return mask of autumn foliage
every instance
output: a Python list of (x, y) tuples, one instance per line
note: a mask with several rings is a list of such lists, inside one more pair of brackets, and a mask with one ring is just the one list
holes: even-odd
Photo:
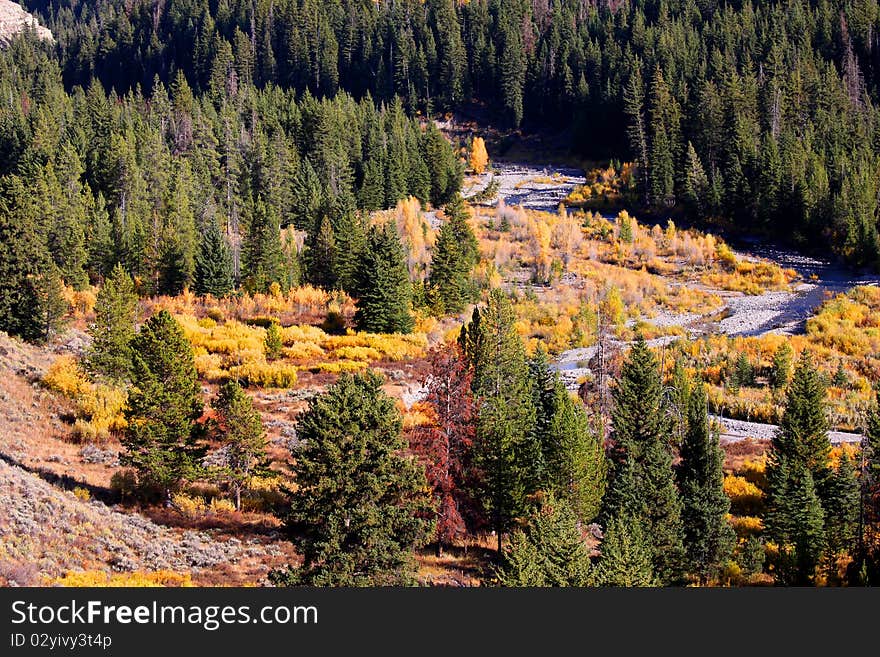
[(410, 439), (411, 449), (419, 455), (425, 466), (426, 474), (436, 502), (436, 537), (438, 554), (444, 547), (464, 535), (475, 508), (468, 493), (469, 480), (472, 475), (471, 464), (471, 451), (475, 435), (475, 424), (477, 407), (471, 387), (473, 373), (464, 360), (458, 346), (454, 343), (446, 347), (438, 347), (429, 352), (430, 367), (425, 404), (429, 410), (430, 423), (413, 429)]

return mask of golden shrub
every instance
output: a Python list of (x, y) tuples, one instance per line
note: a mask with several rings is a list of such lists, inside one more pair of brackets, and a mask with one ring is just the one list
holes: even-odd
[(365, 370), (369, 367), (368, 363), (361, 361), (338, 361), (334, 362), (328, 362), (316, 364), (309, 367), (309, 371), (316, 373), (321, 372), (336, 374), (348, 372), (357, 372)]
[(71, 398), (77, 397), (82, 391), (88, 387), (89, 383), (76, 358), (71, 355), (61, 355), (51, 364), (42, 380), (46, 386)]
[(312, 342), (297, 342), (289, 347), (285, 347), (282, 352), (285, 358), (293, 360), (308, 360), (325, 357), (326, 353), (322, 347)]
[(204, 501), (201, 497), (194, 497), (181, 492), (172, 493), (171, 500), (172, 505), (183, 514), (191, 517), (195, 517), (203, 514), (206, 510), (206, 505)]
[(211, 513), (219, 515), (231, 513), (235, 512), (235, 506), (232, 501), (224, 498), (213, 498), (208, 507)]
[(111, 573), (97, 570), (87, 570), (85, 571), (71, 571), (51, 582), (53, 585), (67, 587), (190, 587), (194, 586), (190, 575), (167, 570), (160, 570), (151, 572)]
[(76, 498), (82, 501), (87, 502), (91, 499), (91, 494), (89, 490), (80, 486), (76, 486), (73, 490), (73, 493)]
[(731, 500), (731, 507), (733, 511), (744, 515), (753, 514), (761, 510), (763, 503), (763, 492), (755, 485), (743, 477), (735, 475), (728, 475), (724, 477), (723, 485), (724, 491)]
[(764, 528), (762, 518), (754, 516), (733, 516), (730, 521), (738, 537), (743, 538), (760, 534)]
[(247, 385), (252, 385), (269, 388), (290, 388), (296, 385), (298, 368), (282, 361), (270, 362), (251, 362), (229, 368), (229, 375), (242, 381)]
[(375, 348), (362, 346), (347, 346), (337, 348), (333, 353), (337, 358), (358, 361), (371, 362), (380, 360), (383, 354)]

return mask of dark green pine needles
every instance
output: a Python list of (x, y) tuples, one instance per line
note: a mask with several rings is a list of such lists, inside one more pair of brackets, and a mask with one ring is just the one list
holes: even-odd
[(403, 248), (393, 223), (389, 222), (380, 227), (372, 227), (369, 232), (366, 249), (361, 258), (357, 271), (357, 306), (355, 321), (359, 330), (377, 333), (410, 333), (415, 325), (411, 311), (412, 291)]
[(120, 459), (122, 463), (137, 468), (141, 484), (155, 487), (166, 499), (182, 482), (194, 480), (202, 471), (201, 461), (206, 448), (198, 446), (199, 426), (196, 422), (203, 412), (203, 404), (191, 346), (182, 329), (167, 311), (162, 310), (145, 323), (130, 345), (133, 356), (132, 383), (125, 414), (127, 426), (122, 442), (124, 451)]
[(614, 404), (612, 416), (614, 446), (610, 482), (604, 505), (603, 516), (607, 521), (617, 516), (626, 515), (639, 522), (650, 547), (654, 573), (662, 583), (669, 584), (680, 580), (684, 565), (683, 528), (681, 516), (682, 504), (674, 479), (672, 442), (673, 426), (662, 399), (662, 386), (656, 360), (640, 335), (624, 364), (613, 396)]
[(411, 585), (415, 571), (413, 548), (425, 544), (430, 536), (430, 524), (423, 519), (432, 505), (423, 467), (412, 457), (403, 455), (406, 445), (401, 435), (402, 420), (393, 400), (381, 390), (383, 378), (371, 371), (357, 376), (344, 375), (323, 394), (312, 399), (307, 410), (298, 420), (297, 432), (303, 446), (296, 451), (291, 467), (296, 487), (291, 503), (289, 524), (304, 560), (301, 568), (277, 572), (272, 577), (277, 583), (325, 586)]

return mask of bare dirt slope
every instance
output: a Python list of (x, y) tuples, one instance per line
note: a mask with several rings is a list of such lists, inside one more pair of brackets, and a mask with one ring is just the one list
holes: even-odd
[[(59, 351), (65, 350), (64, 342), (43, 350), (0, 334), (0, 501), (0, 582), (28, 585), (48, 583), (69, 571), (92, 570), (119, 572), (169, 570), (192, 575), (195, 582), (260, 583), (270, 568), (290, 561), (289, 543), (273, 530), (232, 536), (222, 529), (191, 529), (160, 524), (134, 511), (106, 504), (99, 499), (109, 493), (104, 486), (112, 469), (95, 457), (95, 450), (65, 441), (65, 428), (58, 416), (64, 413), (64, 402), (42, 388), (37, 381)], [(73, 489), (80, 488), (80, 495), (93, 499), (82, 499), (74, 494)], [(108, 458), (114, 459), (115, 453), (108, 449)]]

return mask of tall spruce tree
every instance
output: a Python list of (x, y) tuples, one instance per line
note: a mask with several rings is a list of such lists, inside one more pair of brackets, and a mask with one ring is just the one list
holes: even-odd
[(371, 228), (368, 236), (367, 247), (360, 261), (357, 272), (357, 308), (354, 319), (360, 330), (378, 333), (410, 333), (414, 326), (414, 319), (411, 313), (412, 290), (402, 245), (393, 224), (389, 222), (382, 226)]
[(117, 264), (99, 291), (95, 306), (95, 320), (88, 331), (92, 337), (92, 343), (86, 356), (85, 363), (88, 371), (117, 383), (124, 383), (130, 379), (133, 366), (131, 348), (131, 343), (135, 335), (138, 299), (133, 281), (122, 265)]
[(664, 406), (661, 383), (657, 361), (640, 335), (623, 366), (617, 385), (613, 391), (612, 421), (614, 446), (611, 453), (611, 475), (602, 514), (607, 519), (620, 515), (629, 515), (641, 523), (650, 546), (654, 573), (665, 584), (676, 582), (682, 575), (684, 554), (680, 496), (675, 484), (671, 443), (672, 424)]
[(254, 202), (249, 225), (243, 248), (243, 287), (250, 292), (267, 292), (273, 282), (283, 284), (286, 280), (280, 233), (280, 217), (277, 209), (261, 198)]
[(536, 412), (534, 434), (542, 455), (539, 476), (541, 485), (569, 505), (580, 522), (590, 522), (598, 514), (606, 483), (606, 459), (604, 451), (604, 441), (599, 430), (592, 426), (583, 405), (570, 394), (555, 371), (551, 370), (542, 349), (530, 363), (530, 374), (533, 384), (533, 396)]
[(726, 517), (730, 510), (730, 500), (723, 489), (723, 466), (724, 455), (719, 445), (718, 430), (710, 427), (707, 411), (707, 396), (704, 387), (699, 387), (689, 395), (686, 435), (680, 449), (681, 462), (677, 472), (682, 501), (682, 519), (684, 530), (684, 542), (689, 571), (695, 574), (702, 583), (708, 583), (732, 554), (736, 539), (733, 529)]
[(482, 312), (475, 310), (473, 319), (466, 329), (472, 340), (465, 352), (474, 369), (473, 389), (480, 403), (475, 453), (478, 467), (482, 473), (478, 496), (484, 503), (487, 515), (496, 534), (500, 555), (503, 536), (526, 511), (526, 498), (539, 486), (536, 474), (542, 454), (534, 436), (535, 413), (524, 345), (514, 326), (515, 319), (510, 301), (497, 289), (490, 293), (488, 303)]
[(292, 498), (289, 525), (298, 539), (298, 548), (304, 559), (302, 566), (276, 573), (273, 578), (279, 584), (300, 584), (325, 586), (411, 585), (416, 571), (412, 551), (426, 542), (429, 532), (428, 523), (421, 519), (430, 506), (424, 471), (414, 458), (403, 455), (406, 445), (401, 436), (402, 421), (393, 400), (381, 390), (382, 377), (372, 372), (354, 376), (344, 375), (324, 393), (312, 399), (297, 423), (298, 435), (302, 441), (291, 467), (297, 488)]
[(0, 198), (0, 329), (28, 341), (39, 342), (45, 338), (45, 325), (43, 316), (44, 298), (44, 289), (51, 262), (44, 238), (40, 235), (37, 217), (31, 213), (27, 200), (22, 197), (26, 192), (13, 183), (9, 201)]
[(822, 561), (827, 543), (825, 520), (830, 517), (825, 511), (828, 506), (831, 489), (832, 473), (829, 463), (830, 444), (828, 436), (828, 424), (825, 412), (825, 389), (808, 353), (804, 351), (799, 359), (786, 394), (786, 405), (780, 425), (771, 442), (767, 465), (767, 491), (765, 525), (768, 536), (782, 547), (782, 564), (776, 571), (781, 582), (806, 584), (814, 580), (816, 566)]
[(454, 314), (462, 311), (470, 296), (470, 274), (478, 259), (478, 248), (475, 236), (467, 221), (467, 213), (460, 195), (456, 194), (454, 199), (445, 207), (447, 219), (441, 227), (433, 250), (429, 283), (436, 293), (444, 312)]
[(860, 487), (854, 462), (847, 451), (842, 452), (838, 465), (831, 476), (825, 505), (826, 525), (826, 535), (830, 556), (855, 555), (859, 519)]
[(305, 258), (307, 278), (309, 282), (318, 287), (328, 290), (336, 289), (338, 285), (336, 241), (332, 224), (329, 218), (325, 215), (316, 222), (308, 236), (306, 244)]
[(208, 220), (201, 238), (195, 265), (195, 292), (200, 295), (209, 294), (219, 298), (228, 295), (234, 288), (234, 274), (231, 250), (217, 223), (212, 220)]
[(199, 476), (203, 470), (201, 460), (207, 450), (198, 444), (200, 426), (197, 421), (203, 412), (203, 404), (191, 346), (180, 326), (165, 309), (148, 319), (131, 343), (133, 361), (132, 384), (125, 413), (127, 425), (122, 442), (124, 450), (120, 458), (121, 464), (135, 467), (143, 484), (156, 487), (167, 500), (183, 481), (190, 481)]

